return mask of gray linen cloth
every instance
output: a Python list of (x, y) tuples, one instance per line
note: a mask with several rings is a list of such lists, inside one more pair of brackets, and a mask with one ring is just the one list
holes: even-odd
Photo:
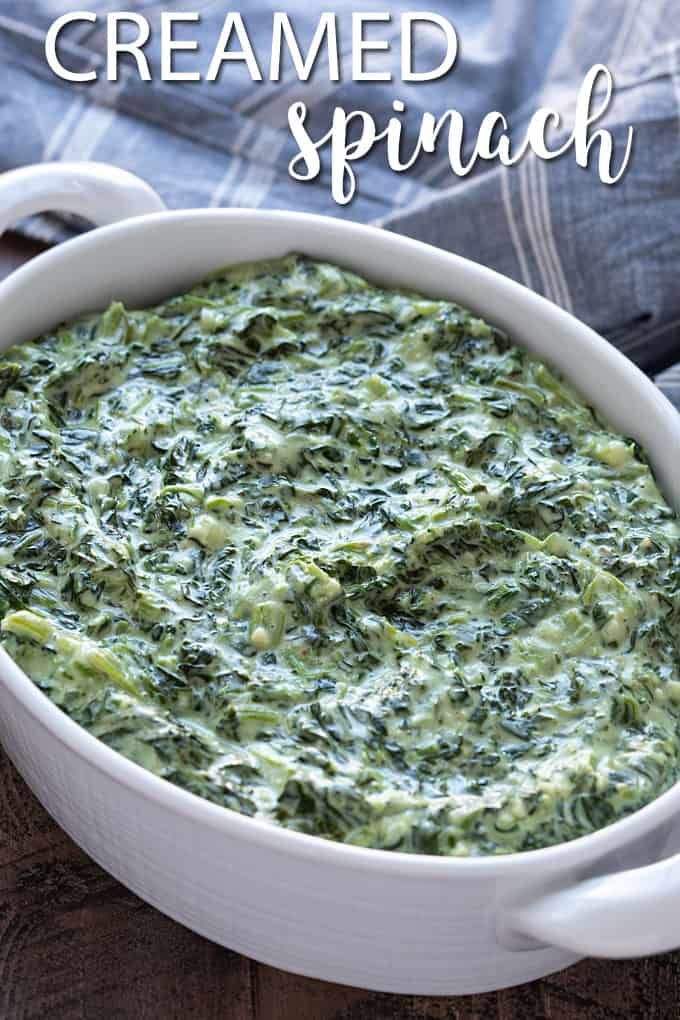
[[(441, 246), (500, 270), (573, 312), (609, 338), (652, 375), (680, 362), (680, 290), (675, 282), (680, 250), (680, 5), (677, 0), (441, 0), (435, 8), (456, 26), (460, 44), (457, 65), (443, 79), (419, 85), (399, 82), (398, 15), (415, 7), (409, 0), (389, 4), (392, 21), (368, 34), (395, 40), (388, 57), (395, 74), (393, 83), (353, 83), (343, 58), (343, 81), (331, 84), (322, 59), (309, 82), (301, 84), (288, 61), (280, 83), (267, 82), (272, 11), (283, 8), (291, 15), (301, 46), (309, 43), (322, 7), (296, 0), (245, 0), (239, 5), (266, 79), (254, 84), (242, 65), (228, 64), (218, 83), (165, 83), (159, 80), (159, 23), (161, 10), (198, 10), (202, 22), (185, 26), (177, 34), (201, 40), (200, 53), (178, 55), (178, 69), (206, 69), (227, 8), (222, 2), (173, 0), (127, 4), (155, 26), (147, 49), (155, 80), (142, 84), (130, 64), (118, 83), (68, 84), (54, 77), (42, 53), (46, 28), (55, 17), (80, 5), (49, 0), (0, 1), (0, 170), (44, 159), (93, 159), (113, 162), (141, 175), (159, 191), (169, 206), (240, 206), (301, 209), (373, 222)], [(545, 104), (563, 111), (568, 122), (583, 75), (593, 63), (606, 63), (615, 78), (615, 97), (599, 126), (610, 129), (622, 153), (629, 124), (637, 129), (632, 160), (624, 179), (610, 188), (599, 181), (594, 167), (578, 168), (571, 153), (548, 164), (532, 157), (509, 169), (483, 162), (465, 179), (452, 175), (445, 151), (422, 158), (411, 172), (395, 176), (387, 167), (382, 146), (356, 166), (359, 190), (351, 204), (339, 208), (330, 197), (328, 166), (314, 182), (298, 183), (288, 176), (288, 163), (297, 150), (286, 123), (289, 103), (302, 98), (308, 106), (314, 138), (329, 128), (333, 107), (367, 110), (383, 125), (396, 97), (406, 102), (408, 130), (414, 135), (423, 113), (455, 108), (464, 113), (472, 141), (483, 114), (494, 109), (506, 114), (514, 140), (522, 138), (532, 111)], [(97, 25), (79, 24), (63, 35), (62, 58), (75, 69), (103, 65), (105, 27), (102, 16)], [(62, 239), (83, 225), (49, 216), (21, 224), (25, 233), (50, 241)], [(382, 7), (366, 0), (341, 0), (331, 6), (338, 15), (341, 50), (348, 53), (350, 11), (371, 11)], [(419, 67), (435, 66), (441, 54), (440, 39), (420, 35)], [(680, 368), (658, 378), (680, 407)], [(84, 6), (101, 14), (126, 6), (109, 0)]]

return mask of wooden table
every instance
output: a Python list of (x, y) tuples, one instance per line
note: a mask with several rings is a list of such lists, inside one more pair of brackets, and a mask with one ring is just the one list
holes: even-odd
[[(514, 989), (475, 997), (431, 998), (377, 994), (293, 976), (259, 964), (206, 941), (147, 906), (98, 867), (58, 827), (35, 800), (0, 748), (0, 1020), (35, 1018), (55, 1020), (173, 1018), (251, 1020), (503, 1020), (675, 1020), (680, 1017), (680, 953), (631, 962), (586, 961), (550, 978)], [(11, 236), (0, 242), (0, 277), (38, 251), (38, 246)]]

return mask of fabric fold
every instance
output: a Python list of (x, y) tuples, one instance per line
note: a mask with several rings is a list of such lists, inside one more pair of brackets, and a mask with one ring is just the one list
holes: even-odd
[[(680, 195), (680, 17), (675, 0), (479, 0), (446, 0), (436, 8), (457, 27), (460, 52), (455, 66), (444, 78), (418, 86), (399, 82), (399, 15), (410, 8), (407, 0), (390, 5), (391, 24), (373, 26), (373, 37), (389, 37), (392, 46), (379, 65), (394, 71), (391, 83), (354, 84), (349, 73), (350, 12), (362, 8), (349, 0), (336, 3), (344, 80), (332, 84), (322, 54), (308, 83), (298, 83), (290, 60), (284, 60), (282, 82), (253, 83), (244, 68), (231, 63), (216, 83), (163, 83), (159, 71), (160, 6), (153, 2), (135, 5), (153, 26), (147, 53), (155, 80), (142, 83), (128, 64), (118, 82), (76, 86), (60, 81), (47, 66), (43, 53), (44, 32), (58, 13), (52, 0), (0, 0), (0, 56), (4, 86), (0, 93), (0, 169), (47, 159), (94, 159), (116, 163), (148, 179), (170, 206), (242, 206), (298, 209), (378, 223), (485, 264), (523, 283), (591, 324), (651, 374), (663, 371), (680, 358), (680, 289), (674, 284), (680, 249), (676, 220)], [(301, 98), (307, 105), (314, 138), (327, 131), (335, 107), (365, 110), (384, 126), (395, 97), (405, 102), (407, 137), (414, 138), (423, 113), (460, 109), (473, 139), (484, 113), (499, 109), (507, 118), (513, 145), (523, 138), (531, 113), (543, 104), (560, 110), (568, 133), (581, 80), (590, 65), (602, 62), (612, 70), (615, 83), (613, 102), (597, 126), (609, 130), (621, 152), (629, 125), (635, 125), (634, 153), (626, 176), (613, 187), (600, 183), (594, 166), (580, 168), (570, 153), (549, 163), (529, 156), (510, 169), (480, 162), (468, 178), (455, 178), (448, 163), (445, 144), (404, 175), (390, 172), (381, 145), (356, 167), (358, 192), (349, 206), (336, 206), (330, 195), (327, 157), (318, 179), (302, 184), (289, 177), (288, 164), (297, 150), (285, 120), (289, 104)], [(103, 66), (106, 4), (96, 23), (76, 23), (64, 34), (64, 57), (80, 68)], [(225, 14), (224, 4), (211, 0), (199, 6), (200, 22), (183, 26), (183, 37), (199, 38), (201, 66), (207, 66)], [(249, 35), (267, 73), (273, 3), (241, 6)], [(58, 241), (83, 228), (83, 223), (47, 215), (20, 224), (23, 233), (48, 241)], [(320, 12), (295, 0), (285, 6), (303, 48), (309, 45)], [(420, 59), (437, 64), (437, 40), (420, 38)], [(184, 11), (182, 0), (171, 0), (162, 9)]]

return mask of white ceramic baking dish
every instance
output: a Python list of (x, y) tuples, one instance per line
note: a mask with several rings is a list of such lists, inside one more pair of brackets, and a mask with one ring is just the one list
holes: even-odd
[[(119, 756), (68, 719), (30, 682), (4, 651), (0, 651), (0, 740), (28, 783), (53, 817), (99, 863), (148, 902), (208, 938), (269, 964), (314, 977), (395, 992), (442, 994), (481, 992), (533, 979), (566, 966), (582, 955), (628, 956), (680, 947), (680, 861), (671, 855), (680, 849), (680, 784), (634, 815), (592, 835), (547, 849), (495, 858), (448, 859), (343, 846), (244, 817), (195, 797)], [(653, 385), (628, 361), (580, 322), (517, 284), (471, 262), (378, 229), (299, 213), (217, 209), (168, 212), (145, 184), (113, 168), (89, 164), (32, 167), (0, 176), (0, 230), (22, 215), (54, 208), (83, 214), (102, 227), (38, 256), (0, 285), (2, 346), (29, 338), (71, 316), (103, 308), (112, 297), (137, 307), (183, 290), (223, 264), (299, 251), (337, 262), (388, 285), (403, 285), (467, 305), (561, 370), (615, 427), (644, 444), (668, 499), (680, 507), (680, 418)]]

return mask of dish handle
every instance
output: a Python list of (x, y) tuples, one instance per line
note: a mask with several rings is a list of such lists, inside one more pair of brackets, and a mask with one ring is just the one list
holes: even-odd
[(161, 199), (149, 185), (127, 171), (104, 163), (88, 162), (48, 162), (8, 171), (0, 175), (0, 235), (11, 225), (26, 216), (48, 211), (54, 211), (78, 214), (98, 226), (105, 225), (136, 216), (163, 211), (165, 207)]
[(557, 947), (581, 956), (627, 958), (669, 951), (680, 947), (680, 854), (651, 865), (594, 878), (546, 893), (512, 908), (503, 918), (498, 937), (508, 948), (525, 949), (537, 943)]

